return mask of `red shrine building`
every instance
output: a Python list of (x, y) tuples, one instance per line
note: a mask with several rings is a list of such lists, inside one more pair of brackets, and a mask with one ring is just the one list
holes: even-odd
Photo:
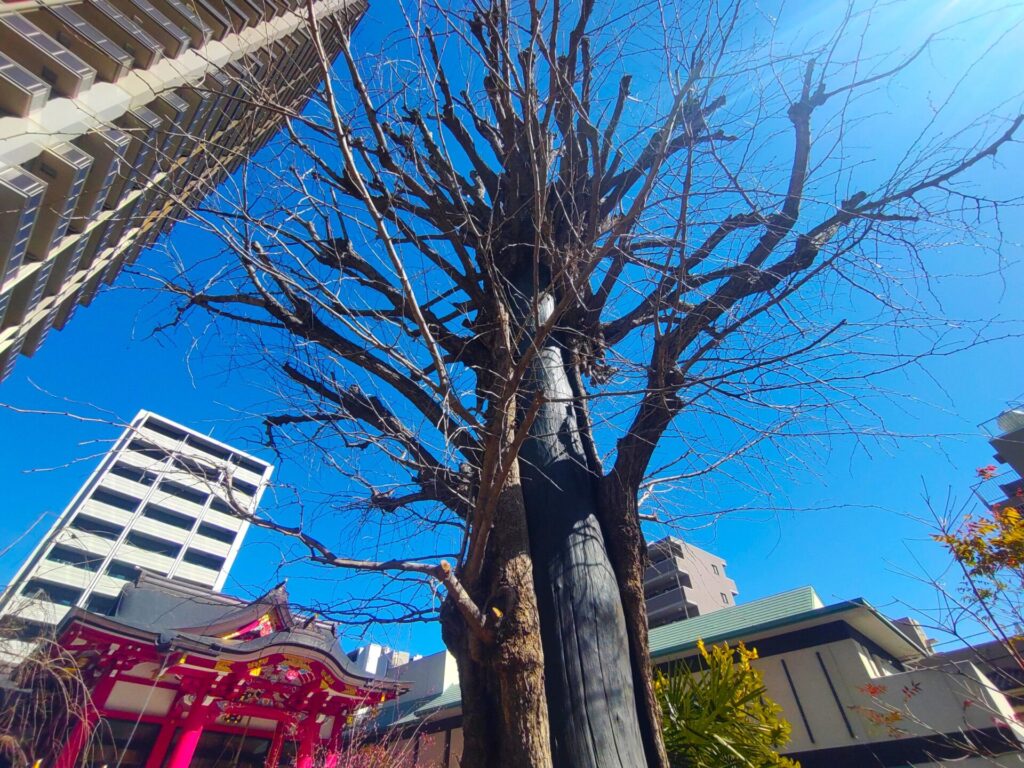
[(54, 768), (117, 766), (121, 768), (274, 768), (287, 766), (332, 768), (337, 763), (345, 727), (354, 717), (399, 695), (402, 684), (360, 672), (343, 652), (330, 625), (291, 614), (284, 585), (249, 603), (189, 585), (143, 573), (123, 590), (111, 616), (73, 609), (58, 628), (58, 645), (77, 665), (92, 694), (87, 717), (72, 725), (57, 745)]

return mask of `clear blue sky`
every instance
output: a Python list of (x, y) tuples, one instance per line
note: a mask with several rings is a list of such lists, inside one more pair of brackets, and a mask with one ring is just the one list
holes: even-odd
[[(941, 572), (944, 556), (913, 516), (923, 514), (922, 479), (939, 498), (950, 489), (964, 500), (977, 467), (991, 462), (991, 452), (976, 424), (996, 414), (1006, 401), (1024, 394), (1024, 359), (1019, 341), (1010, 338), (892, 375), (881, 384), (901, 396), (894, 402), (877, 404), (889, 432), (906, 437), (864, 442), (836, 438), (820, 454), (803, 457), (811, 469), (779, 479), (770, 497), (775, 510), (734, 513), (708, 526), (696, 519), (688, 538), (726, 558), (742, 602), (805, 584), (814, 585), (826, 602), (861, 596), (899, 616), (935, 601), (928, 589), (907, 575), (923, 568)], [(92, 307), (80, 309), (66, 330), (52, 333), (34, 359), (20, 359), (11, 378), (0, 386), (0, 401), (19, 409), (67, 410), (95, 415), (84, 403), (100, 407), (126, 422), (139, 408), (147, 408), (273, 459), (259, 444), (261, 430), (255, 414), (267, 398), (254, 371), (224, 373), (233, 342), (229, 337), (191, 356), (186, 335), (151, 337), (148, 332), (165, 317), (165, 308), (122, 278), (114, 289), (99, 295)], [(117, 430), (107, 426), (2, 409), (0, 413), (0, 484), (4, 513), (0, 521), (0, 544), (14, 540), (41, 515), (57, 515), (93, 468)], [(1003, 264), (977, 262), (974, 250), (956, 246), (944, 257), (947, 268), (975, 275), (939, 287), (949, 317), (999, 319), (1001, 335), (1024, 332), (1024, 275), (1018, 243), (1024, 233), (1016, 210), (1006, 213)], [(226, 589), (237, 594), (256, 594), (288, 574), (294, 598), (307, 603), (343, 596), (352, 584), (344, 573), (329, 585), (301, 565), (279, 570), (280, 548), (268, 533), (252, 530)], [(884, 163), (891, 139), (906, 128), (900, 111), (907, 92), (915, 91), (919, 103), (944, 87), (952, 57), (922, 63), (901, 92), (882, 94), (875, 106), (882, 128), (861, 151)], [(996, 50), (994, 64), (1007, 78), (982, 84), (962, 106), (963, 111), (992, 102), (1003, 87), (1012, 87), (1022, 68), (1012, 60), (1024, 39), (1017, 34), (1016, 44)], [(438, 630), (431, 624), (372, 630), (373, 638), (424, 653), (441, 648)], [(893, 36), (915, 20), (917, 33), (962, 8), (956, 3), (917, 2), (890, 19)], [(394, 13), (380, 0), (373, 5), (357, 36), (356, 45), (370, 48), (386, 36)], [(980, 190), (995, 191), (1019, 180), (1022, 152), (1008, 153), (1009, 168), (985, 171), (977, 177)], [(292, 463), (280, 467), (276, 479), (313, 489), (326, 480), (313, 469)], [(0, 580), (8, 579), (46, 527), (42, 527), (16, 546), (0, 565)], [(718, 509), (745, 501), (714, 482), (700, 489), (706, 509)], [(946, 49), (965, 58), (996, 38), (989, 24), (986, 35), (965, 37)], [(200, 244), (181, 228), (172, 237), (182, 253)], [(162, 254), (145, 254), (142, 263), (158, 269)], [(668, 532), (659, 526), (649, 527), (652, 537)], [(346, 644), (359, 641), (355, 629)]]

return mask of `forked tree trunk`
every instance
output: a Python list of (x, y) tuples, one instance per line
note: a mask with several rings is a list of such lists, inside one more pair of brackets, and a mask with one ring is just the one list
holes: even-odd
[[(588, 463), (573, 402), (566, 352), (557, 331), (546, 336), (534, 352), (524, 392), (524, 406), (536, 392), (545, 397), (520, 453), (520, 467), (544, 657), (544, 669), (551, 737), (552, 763), (558, 768), (633, 768), (648, 765), (636, 705), (630, 647), (619, 587), (598, 517), (597, 476)], [(524, 332), (522, 353), (533, 343), (529, 329), (548, 320), (554, 308), (554, 298), (541, 283), (539, 293), (531, 264), (512, 280), (519, 293), (514, 312)]]
[[(494, 645), (478, 642), (452, 607), (444, 609), (441, 622), (446, 643), (458, 660), (463, 703), (464, 749), (462, 763), (467, 768), (633, 768), (664, 765), (650, 680), (642, 586), (642, 540), (638, 526), (606, 524), (620, 518), (610, 507), (628, 503), (621, 487), (607, 488), (587, 461), (568, 371), (567, 355), (557, 332), (547, 336), (539, 349), (534, 350), (519, 409), (527, 409), (537, 392), (544, 398), (496, 509), (485, 571), (471, 590), (479, 605), (487, 605), (496, 594), (518, 595), (512, 603), (504, 603), (505, 614)], [(534, 274), (531, 266), (518, 276), (512, 311), (516, 327), (522, 329), (520, 354), (530, 350), (535, 323), (544, 323), (554, 308), (554, 298), (543, 289), (534, 301)], [(605, 542), (605, 531), (624, 539)]]

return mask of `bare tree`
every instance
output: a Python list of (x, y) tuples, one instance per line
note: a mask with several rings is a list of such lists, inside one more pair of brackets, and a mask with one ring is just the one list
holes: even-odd
[[(238, 356), (272, 375), (268, 439), (313, 445), (361, 498), (329, 515), (263, 516), (254, 522), (294, 538), (309, 559), (328, 567), (434, 579), (445, 587), (440, 616), (444, 641), (458, 661), (464, 703), (465, 766), (666, 766), (652, 686), (643, 587), (645, 548), (637, 500), (657, 483), (685, 483), (757, 453), (764, 443), (854, 430), (836, 404), (857, 400), (871, 376), (974, 342), (971, 333), (949, 336), (921, 288), (927, 251), (995, 218), (1003, 204), (970, 187), (971, 172), (1011, 147), (1024, 119), (1015, 106), (949, 131), (941, 104), (885, 174), (863, 168), (846, 142), (860, 120), (859, 100), (923, 63), (934, 38), (907, 53), (872, 54), (873, 7), (848, 6), (828, 32), (785, 50), (772, 20), (743, 0), (622, 8), (555, 3), (475, 2), (459, 8), (417, 8), (405, 18), (411, 34), (380, 52), (354, 52), (341, 26), (309, 18), (324, 84), (302, 113), (254, 90), (253, 107), (287, 111), (288, 136), (192, 211), (196, 222), (220, 242), (213, 255), (159, 280), (180, 301), (172, 326), (204, 313)], [(402, 539), (432, 547), (395, 558), (360, 557), (355, 523), (389, 531), (392, 552)], [(909, 351), (889, 343), (903, 335), (913, 339)]]

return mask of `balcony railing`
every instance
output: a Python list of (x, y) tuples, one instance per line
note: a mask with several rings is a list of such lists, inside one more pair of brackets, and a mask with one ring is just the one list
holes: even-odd
[(1008, 401), (1005, 409), (997, 415), (979, 424), (979, 428), (991, 437), (1000, 437), (1024, 429), (1024, 400)]
[(653, 617), (660, 612), (675, 608), (686, 609), (697, 608), (697, 606), (690, 602), (686, 596), (685, 588), (681, 586), (671, 590), (647, 599), (646, 604), (649, 616)]

